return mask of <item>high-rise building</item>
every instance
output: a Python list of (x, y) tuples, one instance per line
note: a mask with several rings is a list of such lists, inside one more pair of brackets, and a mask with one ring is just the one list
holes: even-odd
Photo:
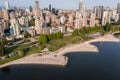
[(9, 20), (9, 14), (7, 10), (5, 9), (3, 9), (3, 16), (4, 20)]
[(10, 9), (9, 2), (7, 1), (5, 1), (5, 9), (8, 10)]
[(0, 18), (3, 18), (3, 12), (4, 11), (0, 10)]
[(15, 19), (15, 12), (12, 11), (10, 14), (10, 19)]
[(52, 13), (55, 14), (56, 14), (56, 9), (54, 8), (52, 8)]
[(102, 6), (97, 6), (94, 8), (97, 18), (100, 19), (102, 18), (103, 10), (104, 12), (104, 7)]
[(49, 11), (51, 11), (52, 7), (51, 9), (51, 4), (49, 4)]
[(80, 0), (79, 6), (79, 10), (81, 14), (84, 14), (84, 5), (83, 0)]
[(33, 9), (32, 6), (29, 6), (30, 13)]
[(42, 26), (42, 22), (44, 22), (38, 19), (36, 19), (35, 22), (35, 30), (37, 35), (40, 34), (42, 34), (42, 28), (43, 30)]
[(112, 9), (112, 19), (115, 23), (116, 22), (119, 20), (119, 14), (117, 13), (117, 9)]
[(19, 22), (20, 25), (25, 26), (27, 27), (28, 25), (28, 18), (23, 16), (20, 18), (18, 18)]
[(65, 16), (61, 16), (60, 20), (61, 24), (65, 24), (66, 20)]
[(51, 23), (51, 19), (49, 15), (48, 15), (44, 17), (46, 18), (45, 19), (47, 23)]
[(0, 37), (1, 39), (4, 35), (4, 31), (2, 27), (2, 24), (0, 22)]
[(108, 11), (104, 11), (103, 13), (102, 24), (102, 25), (106, 25), (106, 24), (108, 21), (108, 16), (109, 12)]
[(76, 12), (76, 17), (74, 25), (75, 23), (75, 29), (79, 29), (83, 27), (83, 19), (82, 14), (81, 14), (78, 12)]
[(39, 1), (35, 1), (34, 6), (34, 12), (36, 20), (38, 18), (40, 18), (40, 10), (39, 5)]
[(38, 10), (39, 8), (39, 1), (35, 1), (34, 6), (35, 10)]
[(102, 19), (104, 8), (103, 6), (96, 6), (95, 8), (94, 6), (94, 11), (96, 14), (96, 18), (100, 20), (100, 24), (102, 24)]
[(96, 14), (95, 13), (91, 13), (90, 16), (90, 27), (94, 27), (95, 25)]
[(51, 22), (56, 22), (57, 16), (54, 14), (52, 14), (51, 17)]
[(74, 22), (74, 18), (70, 13), (69, 18), (69, 22)]
[(120, 3), (118, 3), (117, 8), (117, 12), (119, 15), (120, 18)]
[(13, 34), (15, 37), (19, 37), (20, 35), (20, 25), (17, 19), (11, 19), (10, 23), (11, 21), (11, 27), (13, 30)]

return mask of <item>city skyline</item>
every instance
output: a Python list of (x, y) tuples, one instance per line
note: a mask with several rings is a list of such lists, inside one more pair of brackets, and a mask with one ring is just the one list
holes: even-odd
[[(41, 3), (38, 4), (40, 4), (40, 8), (43, 8), (41, 9), (48, 7), (49, 4), (53, 5), (51, 6), (59, 9), (78, 9), (79, 5), (79, 1), (81, 0), (68, 1), (68, 0), (63, 1), (65, 0), (56, 0), (58, 1), (52, 0), (37, 0)], [(84, 5), (88, 8), (93, 8), (95, 6), (103, 6), (113, 8), (117, 8), (117, 3), (120, 3), (120, 1), (118, 0), (110, 0), (112, 1), (106, 0), (82, 0), (84, 1)], [(34, 1), (36, 0), (20, 0), (19, 2), (15, 0), (6, 0), (10, 2), (9, 3), (11, 7), (16, 6), (20, 7), (23, 6), (27, 7), (32, 6), (34, 6)], [(1, 0), (0, 3), (1, 6), (4, 6), (5, 4), (5, 0)], [(66, 3), (70, 2), (69, 3), (69, 4)], [(61, 5), (62, 3), (62, 7)]]

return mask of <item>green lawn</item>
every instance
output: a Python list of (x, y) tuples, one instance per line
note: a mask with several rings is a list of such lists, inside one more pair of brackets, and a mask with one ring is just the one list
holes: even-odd
[(57, 50), (61, 48), (61, 47), (65, 47), (67, 45), (79, 43), (81, 40), (82, 42), (82, 38), (79, 36), (66, 36), (61, 39), (56, 39), (52, 40), (48, 43), (45, 45), (51, 52), (52, 50), (52, 52)]
[(6, 48), (5, 50), (5, 54), (9, 54), (16, 51), (19, 46), (14, 46), (12, 47)]
[(19, 55), (16, 56), (11, 58), (6, 58), (5, 60), (1, 60), (0, 63), (0, 65), (14, 60), (18, 59), (23, 57), (34, 53), (38, 53), (40, 49), (38, 47), (34, 47), (29, 50), (25, 50), (25, 48), (31, 45), (33, 45), (33, 43), (29, 43), (31, 44), (24, 44), (19, 46), (15, 46), (7, 48), (6, 49), (6, 55), (10, 54), (11, 53), (15, 53), (13, 52), (19, 51)]

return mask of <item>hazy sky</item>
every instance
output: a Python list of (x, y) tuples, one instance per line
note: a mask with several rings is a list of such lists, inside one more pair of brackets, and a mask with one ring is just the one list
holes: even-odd
[[(50, 4), (54, 7), (56, 8), (69, 9), (78, 9), (79, 3), (80, 0), (39, 0), (40, 2), (40, 8), (43, 8), (48, 7), (49, 3)], [(120, 2), (120, 0), (84, 0), (84, 2), (85, 6), (89, 8), (90, 6), (90, 8), (96, 5), (102, 5), (116, 8), (118, 2), (119, 4)], [(27, 7), (31, 5), (33, 6), (34, 5), (34, 1), (36, 0), (8, 0), (10, 4), (10, 6), (23, 6)], [(0, 6), (4, 6), (4, 1), (6, 0), (0, 0)]]

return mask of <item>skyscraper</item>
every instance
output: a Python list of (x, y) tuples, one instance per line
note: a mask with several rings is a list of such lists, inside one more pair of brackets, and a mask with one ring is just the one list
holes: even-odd
[(80, 0), (79, 6), (79, 10), (81, 14), (84, 14), (84, 5), (83, 0)]
[(52, 7), (51, 9), (51, 4), (49, 4), (49, 11), (51, 11)]
[(2, 10), (3, 12), (3, 16), (4, 20), (9, 20), (9, 14), (8, 10), (4, 9)]
[(29, 6), (30, 13), (33, 9), (32, 6)]
[(3, 31), (2, 23), (0, 23), (0, 38), (3, 38), (4, 34), (4, 29)]
[(104, 7), (102, 6), (97, 6), (94, 8), (97, 18), (100, 19), (102, 18), (103, 10), (104, 12)]
[(9, 2), (7, 1), (5, 1), (5, 9), (8, 10), (10, 9)]
[(102, 24), (102, 20), (103, 16), (104, 8), (103, 6), (95, 6), (94, 9), (95, 14), (96, 12), (96, 17), (99, 21), (100, 19), (100, 24)]
[(15, 37), (19, 37), (20, 35), (20, 25), (17, 19), (11, 19), (10, 23), (11, 21), (11, 27), (9, 27), (13, 30), (13, 34)]
[(39, 1), (35, 1), (34, 6), (35, 10), (38, 10), (39, 8)]
[(120, 18), (120, 3), (118, 3), (117, 8), (117, 15), (118, 13)]
[(35, 1), (34, 6), (34, 12), (36, 20), (38, 18), (40, 18), (40, 10), (39, 5), (39, 1)]
[(42, 34), (42, 30), (43, 30), (42, 26), (42, 22), (44, 22), (38, 19), (36, 19), (35, 22), (35, 30), (37, 35), (40, 34)]

